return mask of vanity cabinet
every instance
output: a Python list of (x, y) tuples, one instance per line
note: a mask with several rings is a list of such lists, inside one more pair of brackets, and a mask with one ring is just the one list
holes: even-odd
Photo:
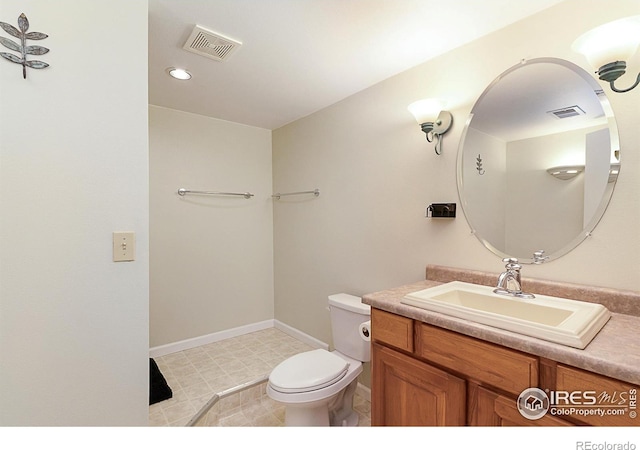
[(548, 392), (555, 391), (608, 393), (612, 407), (617, 402), (633, 409), (636, 386), (474, 338), (372, 307), (372, 425), (413, 425), (426, 426), (449, 425), (500, 426), (564, 426), (569, 425), (638, 426), (640, 421), (631, 414), (602, 416), (569, 414), (565, 415), (545, 414), (541, 419), (531, 420), (522, 416), (517, 407), (517, 398), (526, 388), (537, 387)]

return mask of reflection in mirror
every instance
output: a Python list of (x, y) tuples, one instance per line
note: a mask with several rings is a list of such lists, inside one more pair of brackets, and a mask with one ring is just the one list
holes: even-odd
[(605, 94), (593, 77), (579, 67), (567, 61), (553, 58), (541, 58), (524, 62), (508, 70), (489, 86), (474, 105), (464, 131), (458, 154), (458, 188), (464, 213), (474, 233), (486, 247), (501, 257), (514, 257), (523, 263), (541, 262), (539, 257), (534, 260), (534, 253), (543, 249), (547, 261), (566, 254), (588, 236), (600, 220), (610, 199), (620, 166), (618, 137), (614, 117)]

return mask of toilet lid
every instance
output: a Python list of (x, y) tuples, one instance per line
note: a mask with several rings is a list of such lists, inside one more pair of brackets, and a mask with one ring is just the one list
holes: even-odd
[(289, 358), (278, 365), (271, 373), (269, 377), (269, 383), (274, 390), (285, 393), (300, 393), (319, 389), (333, 384), (346, 375), (350, 364), (342, 358), (325, 350), (319, 349), (298, 354)]

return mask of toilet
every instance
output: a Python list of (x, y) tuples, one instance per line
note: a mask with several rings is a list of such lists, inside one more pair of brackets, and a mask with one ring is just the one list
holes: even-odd
[(267, 385), (267, 393), (269, 397), (285, 405), (285, 426), (356, 426), (358, 422), (358, 415), (353, 409), (353, 398), (357, 385), (357, 377), (362, 371), (362, 363), (370, 360), (370, 343), (361, 337), (359, 329), (362, 324), (370, 319), (370, 306), (362, 303), (361, 298), (342, 293), (329, 296), (328, 300), (331, 319), (332, 333), (335, 350), (330, 352), (322, 349), (318, 349), (298, 354), (287, 359), (274, 368), (269, 377)]

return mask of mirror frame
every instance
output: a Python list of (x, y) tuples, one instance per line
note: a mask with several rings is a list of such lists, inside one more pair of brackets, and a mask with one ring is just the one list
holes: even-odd
[(603, 89), (594, 77), (583, 68), (569, 61), (559, 58), (545, 57), (522, 61), (503, 72), (488, 85), (474, 103), (465, 124), (458, 147), (456, 181), (461, 208), (473, 235), (491, 252), (502, 258), (515, 257), (520, 263), (529, 264), (539, 263), (554, 260), (569, 253), (590, 236), (602, 218), (613, 196), (618, 175), (616, 174), (609, 194), (603, 195), (592, 217), (579, 234), (562, 247), (550, 254), (545, 254), (545, 261), (535, 261), (532, 254), (530, 258), (523, 258), (516, 255), (510, 255), (498, 249), (481, 235), (475, 228), (469, 216), (467, 202), (464, 195), (463, 164), (464, 151), (468, 131), (474, 116), (473, 111), (486, 95), (506, 76), (522, 67), (533, 64), (545, 63), (558, 64), (573, 71), (582, 78), (593, 88), (594, 94), (598, 97), (607, 121), (610, 134), (611, 152), (618, 151), (617, 158), (621, 168), (621, 154), (619, 146), (619, 137), (618, 130), (614, 115), (608, 99)]

